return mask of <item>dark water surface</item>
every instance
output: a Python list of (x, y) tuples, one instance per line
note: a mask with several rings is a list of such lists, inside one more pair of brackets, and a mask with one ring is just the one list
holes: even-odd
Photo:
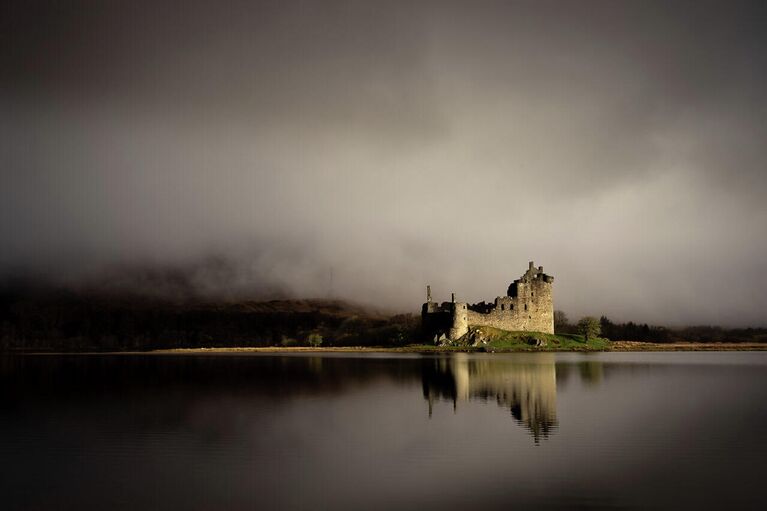
[(546, 509), (767, 509), (767, 353), (739, 352), (676, 353), (381, 355), (368, 354), (226, 355), (21, 356), (0, 358), (0, 509), (132, 509), (234, 510), (247, 509), (365, 510)]

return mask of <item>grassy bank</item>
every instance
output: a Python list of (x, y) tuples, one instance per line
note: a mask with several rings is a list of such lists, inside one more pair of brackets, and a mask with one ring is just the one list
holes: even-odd
[[(610, 349), (610, 340), (602, 338), (590, 338), (587, 342), (582, 335), (570, 334), (554, 334), (519, 332), (509, 332), (487, 327), (482, 327), (488, 337), (487, 349), (522, 351), (530, 350), (539, 351), (553, 350), (560, 351), (589, 351)], [(543, 341), (541, 346), (534, 346), (536, 340)]]
[[(652, 352), (697, 351), (767, 351), (767, 344), (759, 343), (676, 343), (672, 344), (623, 341), (612, 343), (601, 338), (600, 342), (561, 345), (557, 347), (533, 347), (516, 342), (500, 343), (486, 347), (458, 346), (440, 346), (421, 344), (412, 344), (400, 347), (323, 347), (319, 348), (301, 347), (247, 347), (215, 348), (186, 348), (138, 352), (142, 354), (206, 354), (289, 353), (423, 353), (478, 352), (494, 352), (498, 353), (511, 352), (568, 351)], [(605, 342), (605, 348), (596, 347)]]
[[(404, 344), (400, 346), (324, 346), (320, 347), (298, 346), (217, 346), (110, 352), (101, 351), (91, 352), (78, 352), (79, 354), (102, 355), (106, 354), (119, 355), (145, 354), (168, 355), (274, 353), (410, 353), (447, 353), (456, 352), (473, 353), (538, 352), (566, 351), (583, 352), (603, 351), (622, 352), (722, 351), (767, 351), (767, 343), (707, 343), (691, 342), (663, 343), (620, 341), (613, 342), (603, 338), (592, 338), (587, 342), (582, 336), (573, 334), (550, 334), (530, 332), (510, 332), (488, 327), (473, 327), (473, 339), (467, 338), (445, 345), (423, 344)], [(15, 350), (8, 353), (47, 355), (63, 354), (67, 352), (29, 350)]]
[(551, 334), (535, 332), (512, 332), (485, 326), (480, 327), (472, 327), (467, 335), (457, 341), (450, 342), (445, 346), (435, 347), (439, 349), (466, 349), (491, 352), (500, 351), (599, 351), (609, 349), (610, 341), (603, 338), (592, 338), (586, 341), (583, 336), (574, 334)]

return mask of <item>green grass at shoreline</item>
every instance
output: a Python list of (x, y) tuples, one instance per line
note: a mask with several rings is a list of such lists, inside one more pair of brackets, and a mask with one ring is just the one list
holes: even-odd
[(0, 352), (0, 356), (85, 356), (180, 355), (254, 354), (307, 353), (397, 353), (435, 354), (444, 353), (471, 353), (554, 352), (676, 352), (703, 351), (714, 352), (737, 351), (767, 351), (767, 343), (663, 343), (629, 342), (624, 341), (612, 344), (603, 350), (582, 348), (540, 348), (527, 346), (515, 347), (484, 348), (467, 346), (444, 347), (424, 344), (411, 344), (399, 347), (382, 347), (360, 346), (338, 347), (281, 347), (277, 346), (267, 347), (205, 347), (161, 349), (140, 351), (27, 351), (17, 350)]
[[(610, 341), (603, 338), (595, 338), (589, 339), (587, 343), (581, 336), (571, 335), (535, 334), (532, 336), (526, 333), (524, 334), (507, 336), (491, 341), (488, 345), (488, 349), (501, 350), (524, 351), (600, 351), (608, 349), (610, 345)], [(540, 347), (528, 345), (526, 339), (531, 337), (540, 338), (546, 340), (546, 345)]]
[(323, 346), (254, 346), (246, 344), (239, 346), (205, 346), (165, 348), (142, 350), (73, 350), (69, 351), (51, 350), (0, 350), (0, 355), (24, 354), (35, 355), (48, 355), (71, 354), (93, 355), (190, 354), (221, 354), (327, 352), (366, 353), (462, 353), (545, 352), (584, 352), (607, 351), (626, 352), (649, 351), (760, 351), (767, 350), (767, 343), (709, 343), (691, 342), (661, 343), (630, 341), (621, 341), (613, 342), (604, 338), (592, 338), (587, 343), (581, 335), (569, 334), (550, 334), (535, 332), (511, 332), (489, 327), (472, 327), (470, 333), (475, 334), (443, 346), (431, 344), (412, 343), (395, 346), (390, 345), (334, 346), (330, 344)]
[(586, 341), (583, 336), (572, 334), (552, 334), (536, 332), (512, 332), (490, 327), (471, 327), (469, 334), (459, 341), (452, 342), (448, 345), (432, 347), (441, 350), (462, 349), (472, 351), (599, 351), (610, 349), (610, 340), (602, 338), (593, 338)]

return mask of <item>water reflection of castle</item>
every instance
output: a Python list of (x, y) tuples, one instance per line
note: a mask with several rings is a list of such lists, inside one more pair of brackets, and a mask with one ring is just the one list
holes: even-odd
[(536, 443), (548, 437), (557, 427), (556, 406), (556, 375), (555, 356), (550, 352), (500, 358), (477, 358), (460, 353), (448, 358), (425, 359), (422, 373), (424, 398), (428, 400), (430, 417), (435, 400), (443, 399), (452, 400), (454, 408), (461, 401), (476, 399), (487, 401), (493, 399), (501, 406), (508, 407), (515, 420), (532, 434)]

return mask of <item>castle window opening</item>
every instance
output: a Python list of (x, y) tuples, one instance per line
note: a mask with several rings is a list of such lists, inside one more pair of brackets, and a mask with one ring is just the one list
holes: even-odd
[(526, 303), (524, 306), (524, 310), (526, 311), (528, 310), (528, 306)]
[(502, 311), (505, 310), (505, 305), (503, 304), (501, 304), (501, 309)]

